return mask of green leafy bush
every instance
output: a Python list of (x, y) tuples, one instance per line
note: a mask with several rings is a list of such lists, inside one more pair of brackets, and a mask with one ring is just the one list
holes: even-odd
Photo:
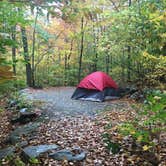
[(134, 121), (130, 122), (124, 123), (119, 127), (120, 132), (124, 135), (131, 135), (135, 141), (151, 146), (155, 145), (154, 142), (155, 139), (159, 141), (158, 142), (160, 141), (160, 136), (161, 132), (165, 130), (164, 125), (165, 127), (166, 121), (166, 94), (165, 92), (157, 91), (152, 91), (147, 93), (147, 98), (144, 103), (142, 107), (140, 109), (137, 116)]

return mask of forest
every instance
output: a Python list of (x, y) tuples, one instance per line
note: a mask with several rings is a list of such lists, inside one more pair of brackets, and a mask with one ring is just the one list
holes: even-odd
[[(0, 5), (0, 131), (0, 165), (18, 166), (31, 165), (48, 165), (63, 166), (67, 165), (86, 166), (112, 166), (129, 165), (162, 166), (166, 165), (166, 134), (165, 130), (166, 114), (166, 0), (29, 0), (1, 0)], [(129, 91), (116, 99), (102, 102), (97, 102), (77, 100), (71, 100), (70, 97), (81, 80), (88, 75), (98, 71), (102, 71), (111, 77), (121, 89)], [(36, 134), (32, 137), (31, 128)]]

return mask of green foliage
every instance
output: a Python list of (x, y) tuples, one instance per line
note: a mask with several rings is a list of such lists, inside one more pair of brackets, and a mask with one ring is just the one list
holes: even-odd
[(15, 93), (15, 91), (22, 89), (26, 87), (26, 85), (25, 81), (21, 80), (9, 80), (11, 81), (7, 80), (9, 81), (0, 84), (0, 97), (6, 95), (8, 96), (9, 94), (9, 96), (13, 93)]
[[(165, 83), (166, 81), (166, 57), (162, 56), (156, 57), (147, 53), (148, 52), (144, 52), (143, 54), (144, 58), (144, 62), (143, 65), (145, 70), (150, 71), (146, 74), (145, 79), (145, 81), (149, 83), (149, 85), (154, 86), (154, 85), (156, 86), (161, 84), (159, 83)], [(165, 88), (164, 86), (163, 89)], [(150, 61), (150, 65), (149, 63)], [(161, 89), (161, 86), (160, 87)]]
[(114, 154), (118, 153), (120, 149), (120, 145), (118, 143), (112, 142), (109, 134), (108, 133), (104, 133), (103, 135), (102, 133), (103, 141), (105, 144), (107, 149), (113, 153)]
[(6, 58), (1, 58), (0, 56), (0, 85), (5, 82), (14, 78), (13, 75), (13, 73), (11, 71), (11, 67), (10, 67), (5, 59)]
[(1, 1), (0, 4), (1, 8), (0, 9), (0, 53), (5, 53), (8, 46), (9, 47), (14, 46), (17, 44), (11, 38), (11, 31), (12, 27), (18, 24), (23, 25), (27, 24), (28, 22), (27, 18), (24, 18), (23, 11), (24, 10), (18, 10), (18, 8), (22, 9), (22, 5), (19, 3), (12, 3), (5, 1)]
[[(119, 12), (114, 11), (109, 13), (108, 12), (104, 15), (106, 19), (105, 25), (109, 27), (102, 35), (101, 41), (99, 44), (99, 50), (104, 54), (108, 54), (115, 59), (114, 60), (111, 65), (113, 65), (113, 68), (119, 68), (123, 73), (119, 75), (120, 80), (123, 81), (122, 75), (127, 76), (129, 70), (130, 72), (132, 81), (141, 79), (143, 83), (149, 86), (155, 86), (165, 82), (165, 62), (166, 58), (164, 54), (166, 38), (165, 34), (166, 32), (165, 25), (166, 27), (166, 16), (164, 11), (166, 4), (164, 0), (159, 3), (156, 1), (145, 1), (133, 2), (131, 8), (120, 9)], [(144, 54), (141, 53), (146, 51), (149, 56), (145, 58)], [(128, 51), (128, 47), (130, 47), (130, 53)], [(114, 75), (115, 71), (112, 71), (112, 75)], [(130, 59), (128, 55), (130, 54)], [(106, 21), (109, 20), (109, 23)]]
[(154, 138), (158, 140), (160, 136), (160, 133), (165, 130), (166, 120), (166, 94), (165, 92), (157, 91), (151, 91), (153, 92), (148, 92), (146, 101), (145, 102), (145, 103), (140, 110), (139, 109), (138, 116), (134, 121), (123, 124), (119, 127), (120, 132), (124, 135), (131, 135), (134, 139), (136, 141), (148, 144), (149, 145), (154, 145), (153, 140)]
[[(78, 68), (78, 58), (80, 54), (80, 44), (82, 32), (81, 27), (81, 18), (84, 18), (84, 22), (83, 33), (84, 31), (83, 53), (81, 77), (82, 77), (96, 70), (106, 71), (121, 85), (125, 86), (130, 81), (131, 82), (149, 86), (156, 86), (161, 89), (165, 89), (166, 74), (166, 59), (165, 55), (166, 49), (166, 17), (165, 12), (166, 4), (165, 0), (157, 1), (153, 0), (143, 1), (132, 1), (131, 7), (127, 7), (127, 1), (120, 1), (116, 7), (112, 5), (112, 2), (108, 0), (100, 1), (89, 0), (83, 1), (71, 0), (73, 1), (53, 1), (60, 2), (64, 5), (52, 5), (53, 0), (43, 0), (39, 2), (32, 1), (25, 3), (5, 1), (0, 1), (0, 52), (6, 60), (6, 64), (11, 58), (11, 53), (10, 49), (13, 47), (17, 48), (16, 54), (17, 72), (21, 79), (25, 79), (25, 72), (22, 72), (27, 64), (22, 57), (23, 50), (21, 42), (20, 27), (25, 27), (27, 32), (29, 56), (31, 59), (33, 43), (34, 43), (34, 66), (31, 64), (35, 71), (35, 81), (37, 86), (72, 85), (77, 84)], [(35, 13), (37, 6), (39, 10), (35, 32), (35, 41), (33, 41), (33, 23), (35, 19)], [(12, 41), (12, 28), (16, 25), (16, 41)], [(108, 9), (107, 6), (112, 6), (112, 10)], [(51, 17), (50, 19), (46, 20), (48, 15)], [(49, 14), (46, 16), (46, 10)], [(130, 79), (126, 77), (130, 75)]]
[(8, 156), (5, 158), (1, 160), (0, 161), (0, 166), (3, 165), (1, 166), (6, 165), (23, 166), (27, 166), (26, 165), (21, 159), (19, 156), (11, 155), (9, 156)]
[(32, 107), (32, 101), (27, 100), (27, 97), (22, 95), (20, 95), (20, 93), (16, 91), (17, 92), (13, 92), (10, 97), (10, 100), (12, 100), (16, 101), (17, 105), (17, 106), (20, 110), (22, 108), (27, 108), (31, 109)]
[[(14, 27), (18, 28), (20, 26), (24, 26), (28, 24), (29, 20), (27, 17), (25, 19), (25, 15), (23, 10), (24, 4), (15, 2), (16, 3), (12, 3), (8, 1), (1, 1), (0, 4), (0, 49), (0, 74), (0, 92), (3, 93), (9, 92), (11, 90), (15, 89), (16, 82), (16, 80), (14, 84), (13, 78), (15, 78), (12, 71), (12, 65), (10, 57), (11, 48), (18, 48), (19, 45), (18, 44), (17, 40), (13, 40), (12, 38), (13, 28)], [(15, 36), (16, 34), (18, 32), (15, 32)], [(17, 61), (13, 62), (16, 63), (16, 62)]]
[(26, 165), (18, 156), (14, 161), (15, 166), (26, 166)]
[(39, 164), (41, 162), (36, 158), (31, 158), (30, 160), (29, 158), (29, 162), (32, 164)]

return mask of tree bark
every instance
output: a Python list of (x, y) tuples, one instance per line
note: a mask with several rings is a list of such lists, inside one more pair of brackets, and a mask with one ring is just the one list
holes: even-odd
[(33, 36), (32, 43), (33, 41), (32, 46), (32, 55), (31, 53), (32, 61), (32, 69), (31, 71), (32, 83), (33, 88), (35, 85), (35, 54), (34, 56), (35, 52), (35, 43), (36, 39), (35, 41), (36, 37), (35, 39), (36, 28), (38, 13), (38, 7), (37, 9), (37, 13), (36, 14), (34, 26), (33, 32)]
[[(98, 38), (98, 34), (95, 34), (95, 29), (93, 24), (92, 30), (93, 28), (93, 38), (94, 44), (93, 42), (94, 46), (94, 54), (95, 56), (93, 62), (94, 63), (93, 66), (93, 70), (94, 72), (97, 71), (97, 67), (98, 55), (97, 50)], [(93, 21), (93, 23), (94, 23), (94, 22)]]
[(84, 29), (83, 31), (84, 27), (84, 19), (82, 16), (81, 21), (81, 44), (80, 48), (81, 46), (80, 50), (79, 63), (78, 79), (78, 82), (80, 82), (81, 77), (82, 63), (83, 52), (84, 44)]
[(64, 77), (65, 75), (64, 81), (64, 85), (66, 85), (67, 81), (67, 67), (68, 59), (67, 61), (68, 57), (67, 59), (67, 53), (65, 51), (65, 59), (64, 72)]
[(106, 60), (105, 58), (106, 62), (106, 73), (109, 74), (109, 67), (110, 59), (109, 54), (106, 54)]
[[(128, 55), (127, 60), (128, 60), (127, 63), (128, 61), (127, 66), (128, 64), (127, 72), (127, 76), (129, 83), (131, 80), (131, 74), (130, 70), (131, 66), (131, 47), (129, 46), (127, 46)], [(128, 5), (130, 8), (131, 4), (131, 0), (128, 1)], [(130, 16), (129, 15), (129, 17), (130, 17)]]
[[(15, 45), (13, 46), (12, 47), (12, 60), (13, 72), (16, 77), (16, 49)], [(12, 27), (12, 39), (15, 43), (16, 42), (16, 25)]]
[(70, 51), (67, 57), (68, 64), (67, 62), (67, 67), (69, 70), (70, 66), (69, 61), (71, 57), (73, 48), (73, 42), (74, 40), (73, 39), (71, 40)]
[(129, 82), (131, 79), (131, 74), (130, 70), (131, 66), (131, 48), (132, 47), (128, 46), (128, 57), (127, 61), (128, 59), (127, 63), (128, 61), (127, 66), (128, 64), (127, 72), (127, 76)]
[(131, 0), (129, 0), (128, 2), (129, 8), (131, 5)]
[(31, 67), (29, 54), (28, 49), (28, 43), (27, 38), (26, 31), (25, 27), (21, 27), (22, 40), (23, 44), (24, 55), (24, 59), (26, 63), (26, 81), (28, 86), (31, 87), (32, 87), (31, 74)]
[(125, 67), (124, 69), (125, 59), (124, 61), (125, 54), (125, 50), (123, 48), (123, 53), (122, 54), (120, 62), (121, 60), (121, 77), (124, 82), (125, 80), (125, 69), (124, 71)]

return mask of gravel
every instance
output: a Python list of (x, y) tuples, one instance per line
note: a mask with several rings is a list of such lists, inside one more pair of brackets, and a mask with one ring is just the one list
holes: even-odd
[(40, 101), (44, 103), (46, 103), (41, 106), (42, 109), (46, 110), (49, 116), (49, 117), (53, 118), (57, 117), (62, 118), (67, 116), (71, 117), (80, 116), (92, 116), (92, 117), (102, 110), (111, 109), (118, 107), (125, 107), (126, 103), (127, 102), (119, 102), (118, 100), (101, 102), (84, 101), (80, 100), (75, 100), (71, 99), (71, 97), (75, 89), (75, 87), (56, 87), (54, 88), (38, 89), (34, 89), (28, 88), (21, 91), (22, 94), (26, 95), (29, 101), (30, 100), (36, 101)]

